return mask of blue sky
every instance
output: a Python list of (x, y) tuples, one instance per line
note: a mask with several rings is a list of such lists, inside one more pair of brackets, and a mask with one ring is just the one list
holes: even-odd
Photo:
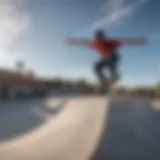
[[(121, 83), (130, 85), (149, 84), (156, 82), (160, 79), (160, 71), (156, 64), (160, 58), (159, 54), (160, 48), (159, 41), (160, 43), (160, 21), (159, 0), (90, 0), (25, 0), (14, 0), (14, 5), (8, 1), (7, 5), (14, 9), (9, 11), (10, 15), (9, 17), (5, 17), (5, 19), (9, 18), (10, 22), (13, 22), (13, 28), (9, 27), (7, 22), (0, 29), (0, 34), (6, 32), (1, 38), (3, 54), (1, 52), (1, 66), (12, 66), (19, 59), (24, 61), (29, 69), (33, 69), (38, 75), (51, 77), (78, 78), (83, 77), (92, 81), (96, 80), (92, 67), (99, 57), (94, 51), (84, 47), (75, 47), (67, 46), (66, 41), (67, 37), (77, 37), (92, 38), (92, 34), (93, 30), (100, 27), (104, 29), (110, 37), (146, 37), (150, 38), (149, 44), (145, 46), (135, 46), (129, 47), (127, 46), (120, 49), (121, 58), (120, 69), (119, 69), (122, 76)], [(3, 18), (4, 14), (0, 14), (0, 18)], [(9, 39), (4, 40), (4, 36)], [(8, 10), (3, 10), (7, 13), (8, 13)], [(4, 1), (2, 4), (7, 2)]]

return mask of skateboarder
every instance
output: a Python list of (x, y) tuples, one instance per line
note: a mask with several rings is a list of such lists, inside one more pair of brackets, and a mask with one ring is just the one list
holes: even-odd
[[(103, 30), (97, 30), (94, 34), (94, 38), (93, 40), (79, 39), (69, 39), (69, 44), (78, 45), (83, 45), (91, 48), (95, 50), (99, 53), (101, 57), (99, 61), (96, 63), (95, 64), (94, 69), (96, 74), (100, 81), (103, 92), (105, 92), (107, 88), (107, 83), (110, 82), (116, 82), (119, 78), (119, 76), (117, 68), (118, 63), (120, 58), (118, 53), (118, 49), (124, 45), (131, 45), (140, 44), (144, 44), (148, 41), (147, 40), (143, 38), (139, 39), (132, 39), (134, 38), (126, 39), (111, 39), (106, 36)], [(103, 71), (106, 67), (110, 72), (110, 78), (108, 77), (107, 79), (106, 75), (104, 75)]]

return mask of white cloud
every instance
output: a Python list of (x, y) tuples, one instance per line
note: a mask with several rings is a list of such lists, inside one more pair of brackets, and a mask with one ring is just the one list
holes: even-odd
[(27, 14), (23, 10), (23, 6), (24, 0), (0, 0), (0, 65), (10, 65), (11, 62), (15, 60), (15, 55), (12, 55), (11, 52), (10, 48), (14, 43), (17, 38), (21, 35), (21, 33), (25, 32), (29, 26), (29, 18)]
[(148, 2), (148, 0), (138, 0), (132, 1), (132, 3), (127, 0), (111, 0), (106, 2), (103, 8), (103, 12), (104, 11), (106, 10), (106, 14), (103, 18), (96, 21), (92, 24), (91, 23), (91, 28), (94, 29), (103, 28), (107, 28), (113, 26), (113, 25), (123, 21), (124, 20), (128, 17), (135, 13), (137, 10), (138, 9), (144, 5), (144, 4)]
[(98, 29), (106, 29), (113, 26), (114, 25), (120, 23), (126, 19), (127, 18), (134, 14), (137, 10), (147, 3), (150, 0), (133, 0), (135, 1), (127, 0), (108, 0), (103, 4), (102, 8), (102, 12), (104, 16), (101, 18), (95, 21), (90, 25), (85, 28), (86, 29), (81, 30), (78, 34), (82, 32), (92, 30), (92, 31)]

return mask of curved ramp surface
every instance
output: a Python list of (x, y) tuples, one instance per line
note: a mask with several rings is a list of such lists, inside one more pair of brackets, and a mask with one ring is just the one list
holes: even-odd
[[(104, 127), (104, 122), (107, 110), (106, 104), (106, 100), (103, 98), (90, 97), (86, 98), (74, 98), (63, 99), (62, 97), (61, 101), (67, 101), (64, 105), (62, 110), (55, 116), (51, 114), (49, 115), (45, 115), (40, 111), (37, 112), (37, 109), (44, 109), (44, 107), (37, 108), (37, 107), (30, 106), (31, 110), (30, 109), (29, 113), (36, 114), (35, 113), (44, 118), (43, 123), (36, 125), (35, 129), (31, 128), (24, 133), (16, 137), (12, 138), (7, 141), (2, 141), (0, 144), (0, 159), (7, 160), (44, 160), (88, 160), (92, 153), (94, 152), (99, 141)], [(25, 115), (26, 108), (23, 110), (22, 106), (14, 109), (14, 111), (11, 107), (12, 113), (8, 115), (18, 117), (24, 118), (18, 114)], [(49, 103), (48, 107), (52, 107), (52, 103), (56, 103), (54, 102), (58, 99), (52, 99)], [(18, 126), (11, 126), (17, 128), (18, 130)], [(7, 115), (9, 111), (5, 113)], [(5, 111), (4, 107), (2, 110)]]
[[(0, 128), (4, 128), (0, 132), (0, 159), (7, 160), (55, 160), (107, 160), (105, 159), (114, 160), (155, 160), (160, 159), (160, 126), (159, 128), (160, 120), (160, 111), (152, 106), (150, 103), (145, 100), (133, 99), (116, 99), (108, 100), (103, 97), (66, 97), (61, 98), (52, 98), (45, 101), (36, 101), (23, 103), (15, 102), (15, 106), (13, 109), (13, 102), (11, 105), (5, 104), (0, 110)], [(6, 131), (8, 135), (4, 136)]]

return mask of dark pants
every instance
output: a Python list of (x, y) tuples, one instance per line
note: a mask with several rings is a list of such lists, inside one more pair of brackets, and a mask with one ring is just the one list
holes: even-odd
[(110, 73), (112, 78), (115, 80), (116, 80), (118, 76), (117, 67), (119, 60), (119, 56), (115, 51), (113, 54), (106, 59), (101, 60), (96, 63), (95, 66), (95, 72), (101, 83), (102, 84), (106, 83), (107, 77), (104, 75), (103, 70), (104, 68), (105, 70), (105, 68), (109, 70)]

